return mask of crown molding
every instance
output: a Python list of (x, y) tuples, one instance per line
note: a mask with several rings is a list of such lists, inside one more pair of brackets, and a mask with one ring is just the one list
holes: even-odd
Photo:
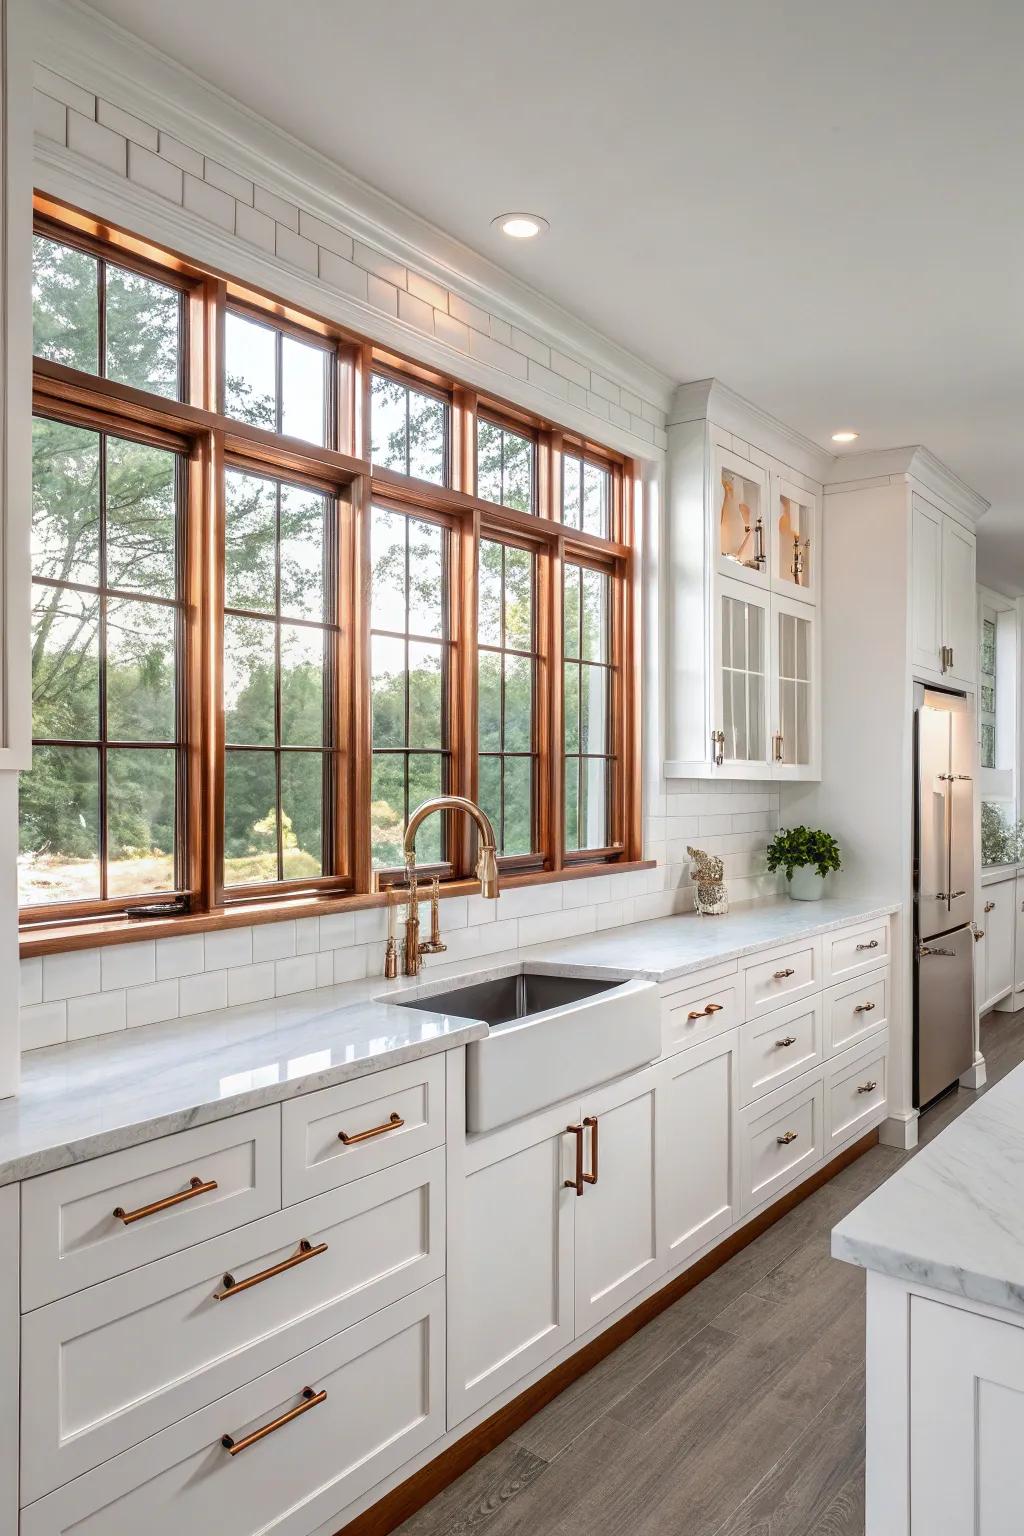
[(192, 73), (78, 0), (36, 0), (33, 13), (36, 61), (226, 164), (270, 191), (377, 248), (401, 264), (428, 275), (468, 300), (565, 352), (580, 358), (661, 409), (667, 408), (674, 385), (671, 379), (511, 274)]
[(754, 444), (764, 452), (820, 482), (825, 480), (833, 463), (833, 455), (811, 439), (782, 422), (717, 379), (706, 378), (677, 386), (668, 413), (668, 426), (706, 419)]
[(661, 463), (664, 451), (627, 430), (434, 339), (414, 327), (332, 287), (207, 222), (177, 204), (170, 203), (109, 170), (36, 135), (33, 162), (35, 185), (50, 195), (95, 214), (238, 280), (268, 291), (378, 343), (450, 374), (485, 393), (492, 394), (639, 460)]
[(896, 477), (910, 480), (940, 498), (972, 523), (976, 525), (988, 510), (991, 503), (971, 488), (929, 450), (921, 445), (908, 445), (898, 448), (842, 454), (833, 457), (831, 472), (824, 477), (828, 492), (855, 489), (865, 482), (887, 477)]

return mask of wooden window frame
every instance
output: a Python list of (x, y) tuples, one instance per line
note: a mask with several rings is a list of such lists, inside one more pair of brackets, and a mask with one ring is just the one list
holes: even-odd
[[(370, 849), (372, 738), (370, 702), (370, 521), (374, 504), (443, 524), (449, 530), (448, 693), (450, 789), (476, 799), (478, 788), (476, 605), (479, 545), (486, 538), (528, 549), (535, 557), (535, 677), (534, 702), (536, 854), (502, 858), (503, 876), (513, 884), (570, 878), (601, 870), (647, 867), (642, 859), (639, 700), (638, 570), (634, 550), (635, 464), (611, 450), (349, 331), (37, 193), (35, 231), (181, 289), (185, 295), (181, 402), (35, 358), (32, 403), (40, 413), (140, 439), (179, 443), (187, 464), (184, 543), (183, 705), (187, 834), (177, 856), (187, 875), (189, 911), (142, 921), (124, 915), (129, 902), (54, 904), (21, 911), (23, 955), (382, 903)], [(227, 464), (327, 491), (337, 506), (337, 632), (331, 705), (337, 723), (330, 873), (316, 879), (223, 887), (224, 710), (221, 698), (224, 607), (224, 474)], [(617, 764), (608, 808), (612, 835), (604, 849), (566, 850), (563, 823), (562, 580), (566, 560), (597, 566), (611, 575), (611, 755)], [(330, 447), (319, 447), (229, 418), (223, 411), (223, 328), (228, 307), (333, 351)], [(369, 463), (371, 374), (382, 373), (447, 403), (446, 485), (435, 485)], [(531, 439), (534, 445), (533, 510), (525, 512), (477, 497), (476, 436), (479, 417)], [(608, 466), (612, 476), (611, 536), (605, 540), (561, 523), (561, 457), (564, 451)], [(463, 894), (473, 889), (474, 837), (464, 818), (448, 819), (444, 892)]]

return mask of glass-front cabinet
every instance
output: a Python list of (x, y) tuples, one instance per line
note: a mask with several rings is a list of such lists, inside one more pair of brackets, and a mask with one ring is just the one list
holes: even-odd
[(721, 446), (716, 446), (713, 458), (711, 482), (712, 532), (717, 545), (717, 567), (722, 576), (764, 587), (769, 586), (769, 489), (767, 471)]
[(765, 766), (769, 761), (769, 596), (735, 581), (723, 580), (719, 583), (714, 718), (718, 723), (713, 730), (713, 767), (739, 777), (748, 776), (751, 765)]
[(770, 543), (770, 577), (772, 589), (808, 603), (817, 603), (820, 544), (819, 499), (817, 495), (780, 475), (772, 475)]
[(772, 601), (772, 664), (773, 702), (772, 760), (774, 776), (780, 778), (817, 777), (819, 770), (818, 760), (817, 655), (817, 619), (814, 607), (776, 595)]

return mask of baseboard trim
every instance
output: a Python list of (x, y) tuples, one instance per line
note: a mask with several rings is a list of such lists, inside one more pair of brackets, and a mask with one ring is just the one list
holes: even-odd
[(854, 1143), (735, 1232), (602, 1333), (453, 1444), (340, 1530), (336, 1536), (387, 1536), (578, 1379), (836, 1175), (879, 1142), (876, 1129)]

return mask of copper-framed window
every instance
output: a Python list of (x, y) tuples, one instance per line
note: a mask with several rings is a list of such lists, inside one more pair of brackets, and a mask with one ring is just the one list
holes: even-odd
[[(65, 521), (96, 546), (94, 570), (46, 554), (48, 490), (36, 504), (38, 631), (85, 634), (77, 676), (96, 691), (96, 727), (76, 716), (73, 686), (54, 705), (54, 647), (36, 646), (36, 764), (22, 786), (23, 927), (99, 919), (104, 941), (119, 937), (116, 916), (138, 905), (174, 907), (182, 923), (293, 904), (372, 900), (377, 874), (399, 868), (405, 820), (419, 800), (444, 789), (477, 798), (494, 819), (506, 877), (530, 880), (641, 858), (632, 464), (609, 450), (330, 323), (38, 196), (34, 406), (41, 440), (60, 432), (96, 461), (93, 530), (66, 489)], [(473, 839), (462, 823), (431, 818), (418, 838), (419, 861), (457, 890), (472, 889)], [(94, 794), (65, 848), (55, 811), (66, 753), (95, 760)], [(138, 708), (123, 729), (122, 622), (145, 607), (144, 648), (132, 662)], [(117, 553), (122, 501), (134, 522), (131, 562)], [(170, 465), (163, 502), (137, 468)], [(119, 498), (127, 464), (135, 466), (135, 500)], [(162, 796), (141, 792), (163, 765)], [(87, 503), (88, 476), (64, 475)], [(118, 800), (132, 781), (131, 817)]]

